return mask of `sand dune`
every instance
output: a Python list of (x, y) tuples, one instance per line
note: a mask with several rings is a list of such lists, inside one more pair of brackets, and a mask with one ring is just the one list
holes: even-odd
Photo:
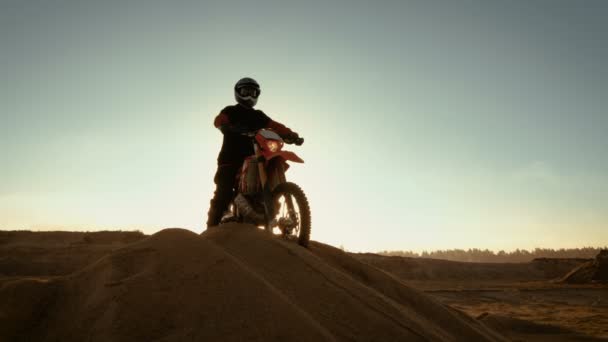
[(116, 231), (84, 232), (68, 232), (64, 231), (44, 232), (18, 231), (0, 231), (0, 285), (8, 280), (26, 277), (43, 277), (67, 275), (81, 269), (111, 252), (128, 244), (147, 237), (140, 232)]
[(593, 261), (591, 260), (577, 267), (563, 277), (561, 281), (565, 283), (577, 284), (592, 283), (608, 283), (608, 250), (602, 250)]
[(482, 341), (505, 340), (502, 336), (475, 320), (405, 285), (389, 274), (356, 260), (336, 248), (316, 243), (308, 250), (290, 242), (270, 237), (252, 226), (233, 224), (209, 230), (199, 236), (184, 229), (167, 229), (146, 238), (109, 251), (107, 255), (71, 274), (37, 278), (32, 276), (4, 282), (0, 290), (0, 340), (91, 341), (266, 341), (270, 340), (329, 341), (355, 340), (360, 341)]
[(495, 281), (506, 282), (553, 280), (562, 277), (573, 269), (589, 261), (589, 259), (559, 259), (541, 258), (525, 263), (473, 263), (424, 258), (414, 258), (395, 256), (385, 256), (368, 253), (350, 254), (355, 258), (382, 269), (395, 275), (404, 280), (437, 281), (450, 281), (459, 282), (471, 280), (476, 281)]
[[(523, 341), (581, 341), (604, 340), (608, 337), (608, 285), (600, 279), (606, 279), (602, 270), (608, 253), (604, 252), (595, 259), (539, 259), (526, 263), (471, 263), (419, 258), (410, 258), (395, 256), (384, 256), (373, 254), (349, 254), (355, 258), (393, 274), (406, 284), (422, 291), (445, 304), (463, 311), (473, 317), (480, 317), (480, 321), (514, 340)], [(565, 281), (556, 281), (564, 277)]]
[(537, 342), (579, 342), (604, 341), (604, 339), (583, 335), (562, 327), (545, 324), (540, 324), (528, 321), (500, 315), (483, 315), (478, 319), (485, 324), (502, 333), (510, 339), (514, 341)]

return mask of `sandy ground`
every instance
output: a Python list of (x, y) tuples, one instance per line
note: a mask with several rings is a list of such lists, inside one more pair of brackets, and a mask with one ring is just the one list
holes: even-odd
[[(532, 340), (553, 335), (570, 338), (574, 340), (589, 340), (579, 334), (608, 339), (608, 284), (567, 284), (556, 281), (569, 271), (587, 261), (564, 259), (515, 264), (472, 264), (439, 260), (390, 257), (366, 254), (352, 254), (357, 258), (399, 276), (402, 281), (408, 285), (423, 291), (444, 303), (481, 319), (493, 315), (522, 321), (508, 324), (513, 328), (524, 327), (511, 332), (510, 337), (522, 340)], [(546, 331), (542, 334), (530, 334), (530, 332)]]
[(446, 304), (462, 310), (475, 317), (488, 313), (497, 314), (543, 324), (550, 324), (566, 328), (570, 330), (598, 337), (608, 338), (608, 286), (585, 287), (575, 286), (566, 286), (557, 288), (540, 284), (515, 284), (501, 289), (436, 290), (428, 292)]
[[(2, 253), (2, 273), (7, 274), (0, 288), (0, 340), (12, 341), (300, 341), (506, 341), (505, 337), (480, 322), (408, 286), (381, 270), (356, 260), (340, 250), (329, 246), (314, 243), (309, 251), (293, 242), (270, 236), (252, 226), (232, 224), (209, 230), (200, 235), (181, 229), (168, 229), (135, 242), (123, 244), (101, 244), (91, 252), (106, 248), (107, 254), (81, 268), (82, 263), (67, 256), (65, 245), (56, 244), (49, 247), (50, 263), (42, 263), (43, 246), (32, 249), (23, 243), (15, 250), (15, 243), (6, 240), (3, 249), (10, 250), (13, 254)], [(43, 266), (20, 271), (27, 263), (27, 255), (34, 256)], [(53, 268), (66, 262), (74, 271), (63, 276)], [(85, 260), (87, 248), (80, 248), (69, 253)]]
[[(151, 236), (123, 233), (105, 234), (0, 232), (0, 341), (42, 340), (55, 341), (370, 341), (594, 341), (606, 335), (608, 289), (603, 285), (562, 285), (545, 280), (575, 265), (551, 262), (540, 265), (464, 265), (424, 260), (417, 265), (408, 260), (405, 269), (399, 260), (384, 265), (368, 255), (365, 260), (330, 246), (315, 242), (306, 250), (293, 242), (270, 236), (252, 226), (232, 224), (209, 230), (200, 235), (181, 229), (167, 229)], [(526, 281), (526, 273), (534, 281)]]

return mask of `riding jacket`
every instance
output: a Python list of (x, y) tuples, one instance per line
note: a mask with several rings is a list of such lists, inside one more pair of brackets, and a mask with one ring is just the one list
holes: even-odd
[(216, 117), (214, 121), (214, 126), (222, 131), (223, 135), (223, 144), (217, 159), (219, 165), (241, 165), (245, 158), (255, 153), (250, 138), (237, 133), (232, 132), (226, 127), (238, 127), (241, 129), (247, 129), (251, 131), (257, 130), (263, 128), (270, 128), (282, 137), (285, 137), (293, 133), (292, 130), (268, 117), (263, 111), (237, 104), (225, 107)]

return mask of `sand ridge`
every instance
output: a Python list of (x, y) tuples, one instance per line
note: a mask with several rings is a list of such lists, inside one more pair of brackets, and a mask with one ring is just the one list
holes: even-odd
[(4, 283), (0, 289), (0, 340), (95, 341), (131, 341), (136, 340), (159, 341), (253, 341), (284, 340), (307, 341), (410, 341), (505, 340), (502, 336), (469, 317), (434, 300), (422, 293), (408, 287), (387, 273), (356, 260), (336, 248), (316, 243), (308, 251), (294, 243), (271, 237), (252, 226), (232, 224), (209, 230), (200, 235), (181, 229), (167, 229), (118, 249), (72, 274), (48, 279), (29, 278)]
[(608, 250), (602, 250), (596, 257), (596, 258), (585, 263), (574, 269), (562, 278), (561, 282), (574, 284), (595, 283), (608, 283)]

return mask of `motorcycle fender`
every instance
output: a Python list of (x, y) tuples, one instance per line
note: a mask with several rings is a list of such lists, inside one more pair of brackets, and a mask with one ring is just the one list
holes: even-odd
[(272, 152), (264, 151), (262, 153), (267, 162), (277, 157), (281, 157), (282, 159), (291, 161), (299, 163), (304, 163), (304, 161), (294, 153), (289, 151), (281, 151), (273, 153)]

